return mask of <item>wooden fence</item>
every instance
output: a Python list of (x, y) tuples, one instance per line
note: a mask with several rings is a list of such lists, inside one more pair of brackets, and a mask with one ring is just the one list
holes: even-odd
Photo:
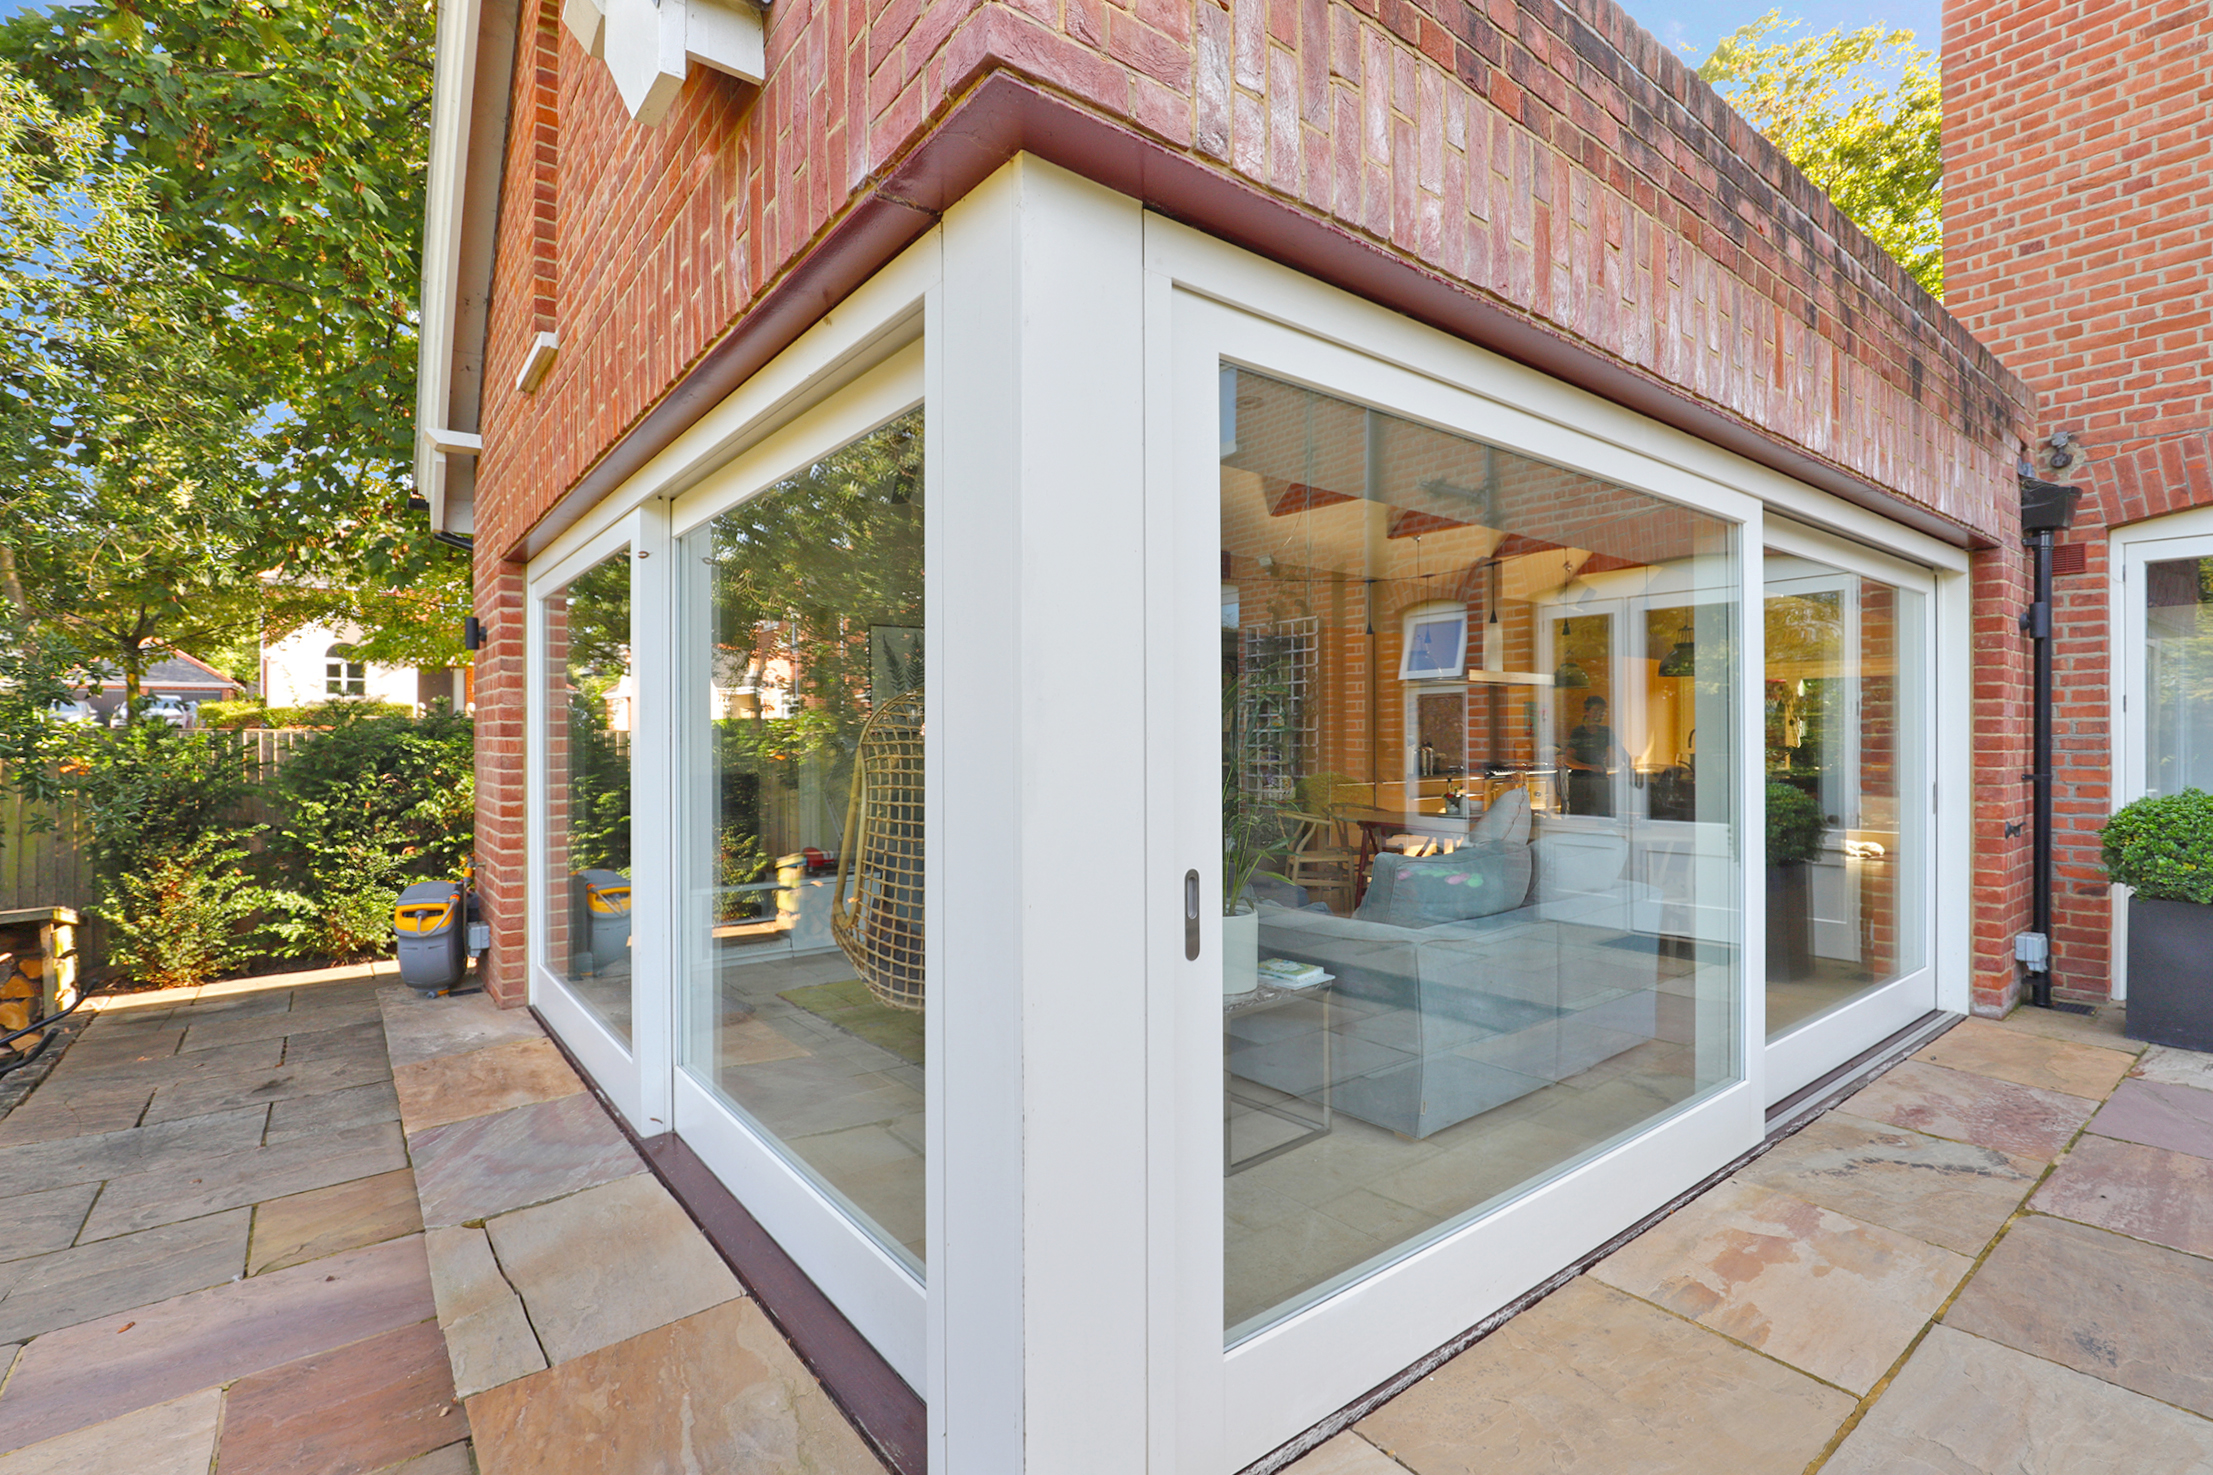
[[(32, 804), (6, 785), (0, 785), (0, 911), (59, 905), (84, 910), (96, 898), (89, 854), (90, 828), (75, 801), (65, 798), (56, 804)], [(236, 735), (246, 780), (257, 788), (313, 733), (288, 729), (248, 729)], [(247, 823), (269, 823), (276, 816), (257, 792), (247, 803)]]

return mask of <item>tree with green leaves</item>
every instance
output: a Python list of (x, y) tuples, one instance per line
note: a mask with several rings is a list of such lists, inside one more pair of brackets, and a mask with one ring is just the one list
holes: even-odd
[(1943, 282), (1940, 76), (1938, 54), (1918, 47), (1913, 32), (1874, 26), (1795, 38), (1790, 35), (1801, 23), (1772, 12), (1722, 38), (1697, 72), (1772, 142), (1921, 285), (1941, 301)]
[[(127, 0), (29, 11), (0, 26), (0, 63), (11, 67), (10, 105), (28, 121), (8, 139), (10, 184), (21, 180), (54, 243), (27, 238), (6, 264), (12, 289), (45, 297), (11, 332), (50, 367), (8, 381), (39, 386), (0, 405), (11, 492), (0, 508), (0, 588), (25, 635), (133, 688), (141, 667), (179, 645), (221, 649), (319, 617), (364, 624), (376, 658), (452, 663), (467, 580), (466, 557), (436, 544), (408, 508), (418, 263), (431, 87), (432, 6), (419, 0), (372, 7), (308, 0)], [(48, 258), (77, 262), (77, 280), (24, 268)]]

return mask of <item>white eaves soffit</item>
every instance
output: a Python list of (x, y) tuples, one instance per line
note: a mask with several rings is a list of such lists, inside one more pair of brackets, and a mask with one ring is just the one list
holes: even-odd
[(606, 64), (633, 119), (654, 126), (667, 116), (694, 62), (758, 86), (765, 78), (764, 30), (761, 10), (743, 0), (563, 0), (562, 22), (586, 51)]

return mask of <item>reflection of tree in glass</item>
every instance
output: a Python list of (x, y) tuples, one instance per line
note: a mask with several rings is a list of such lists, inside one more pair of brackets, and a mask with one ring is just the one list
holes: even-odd
[(628, 551), (607, 558), (573, 580), (566, 590), (567, 678), (570, 745), (568, 822), (571, 869), (604, 868), (628, 874), (630, 867), (630, 814), (629, 733), (614, 731), (609, 714), (608, 698), (630, 670), (630, 576)]
[(796, 788), (805, 765), (818, 762), (825, 792), (835, 797), (840, 815), (853, 751), (878, 693), (872, 693), (871, 627), (918, 629), (923, 625), (923, 414), (919, 407), (850, 443), (718, 517), (712, 528), (711, 580), (716, 619), (717, 666), (760, 688), (773, 662), (788, 661), (798, 709), (790, 718), (771, 717), (765, 709), (717, 722), (725, 801), (718, 847), (724, 886), (750, 865), (757, 875), (768, 859), (759, 849), (760, 803), (734, 804), (733, 777), (753, 773)]

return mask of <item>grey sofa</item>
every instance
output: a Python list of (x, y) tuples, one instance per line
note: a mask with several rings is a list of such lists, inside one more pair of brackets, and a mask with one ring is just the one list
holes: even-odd
[[(1261, 953), (1315, 963), (1335, 976), (1328, 1008), (1328, 1072), (1334, 1109), (1412, 1138), (1421, 1138), (1587, 1069), (1656, 1035), (1658, 960), (1655, 939), (1631, 931), (1630, 913), (1646, 891), (1621, 877), (1628, 843), (1609, 834), (1543, 834), (1529, 844), (1529, 884), (1519, 904), (1483, 916), (1426, 924), (1377, 920), (1383, 909), (1367, 903), (1352, 917), (1261, 903)], [(1228, 1068), (1234, 1075), (1312, 1100), (1322, 1094), (1322, 1008), (1317, 999), (1231, 1018), (1227, 1026)], [(1383, 872), (1422, 864), (1386, 855), (1376, 862)]]

